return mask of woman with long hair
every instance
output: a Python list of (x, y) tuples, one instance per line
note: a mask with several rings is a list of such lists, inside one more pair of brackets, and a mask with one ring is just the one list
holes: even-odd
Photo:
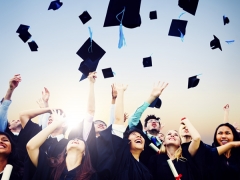
[(196, 169), (193, 163), (192, 157), (197, 153), (200, 143), (200, 135), (188, 119), (184, 118), (183, 118), (181, 122), (183, 125), (187, 127), (192, 138), (192, 141), (186, 146), (182, 146), (181, 139), (179, 133), (175, 130), (169, 130), (165, 135), (164, 143), (163, 144), (158, 155), (152, 157), (149, 162), (149, 168), (154, 178), (154, 179), (159, 180), (163, 179), (166, 180), (171, 180), (175, 179), (175, 178), (167, 162), (170, 159), (174, 165), (178, 174), (179, 174), (179, 178), (182, 180), (191, 180), (196, 179)]
[(63, 180), (61, 179), (68, 180), (87, 180), (91, 179), (93, 172), (94, 174), (94, 170), (92, 167), (90, 157), (87, 146), (86, 147), (85, 141), (77, 138), (70, 140), (63, 152), (56, 158), (52, 158), (47, 156), (45, 152), (43, 152), (39, 149), (40, 147), (51, 133), (57, 128), (63, 124), (65, 120), (64, 115), (59, 112), (53, 110), (52, 112), (53, 122), (47, 127), (40, 132), (35, 136), (28, 142), (27, 147), (28, 154), (32, 162), (36, 168), (36, 172), (33, 178), (35, 180)]
[(10, 178), (10, 180), (22, 179), (23, 171), (22, 166), (23, 168), (23, 163), (19, 160), (17, 150), (13, 140), (11, 139), (10, 135), (4, 132), (0, 132), (0, 179), (1, 179), (4, 172), (4, 168), (5, 168), (7, 164), (9, 164), (13, 166), (12, 172)]
[[(205, 177), (207, 177), (207, 179), (215, 180), (236, 179), (240, 179), (240, 139), (236, 130), (231, 124), (227, 123), (223, 123), (218, 126), (215, 131), (214, 136), (213, 148), (208, 148), (203, 149), (205, 157), (205, 163), (204, 165), (200, 164), (203, 166), (208, 166), (208, 171), (205, 171)], [(203, 154), (201, 154), (201, 157), (203, 157)]]

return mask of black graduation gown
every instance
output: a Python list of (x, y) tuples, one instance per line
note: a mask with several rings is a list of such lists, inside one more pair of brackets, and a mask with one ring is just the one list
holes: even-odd
[(200, 174), (202, 180), (231, 180), (240, 179), (240, 150), (238, 149), (227, 159), (224, 154), (219, 156), (217, 149), (218, 148), (212, 147), (201, 142), (199, 149), (194, 158), (195, 162), (198, 167)]
[[(18, 145), (25, 156), (24, 159), (24, 175), (23, 180), (28, 180), (32, 179), (33, 175), (35, 174), (36, 168), (32, 163), (30, 159), (27, 154), (26, 148), (26, 144), (27, 144), (29, 140), (42, 130), (42, 127), (35, 123), (33, 123), (30, 119), (24, 128), (19, 135)], [(64, 149), (67, 146), (68, 140), (64, 138), (62, 139), (58, 142), (56, 138), (50, 138), (46, 140), (40, 148), (41, 151), (46, 152), (47, 152), (48, 157), (54, 157), (56, 158)], [(24, 156), (22, 155), (21, 155), (22, 157)]]
[(141, 163), (135, 160), (131, 153), (130, 153), (128, 141), (112, 134), (112, 126), (110, 126), (105, 130), (101, 132), (99, 137), (97, 139), (94, 127), (93, 125), (87, 141), (88, 146), (92, 161), (92, 163), (96, 170), (98, 174), (99, 179), (104, 180), (109, 180), (107, 179), (116, 180), (130, 180), (134, 179), (145, 180), (151, 180), (151, 175), (147, 168)]
[[(48, 157), (45, 152), (44, 152), (40, 150), (39, 152), (38, 165), (36, 169), (36, 171), (32, 180), (51, 180), (54, 179), (50, 177), (53, 169), (54, 168), (50, 167)], [(60, 180), (74, 180), (74, 179), (76, 175), (76, 171), (81, 167), (79, 166), (73, 169), (74, 170), (69, 171), (65, 168), (60, 177)]]
[[(144, 140), (145, 138), (145, 142), (144, 151), (141, 153), (140, 158), (140, 162), (141, 162), (147, 167), (148, 167), (148, 163), (150, 158), (158, 153), (150, 147), (149, 144), (153, 143), (151, 141), (145, 133), (143, 136)], [(140, 120), (136, 127), (134, 128), (137, 128), (141, 130), (143, 130), (143, 127), (141, 122)], [(161, 145), (157, 146), (160, 150)], [(129, 128), (129, 127), (128, 125), (126, 132)]]
[[(175, 178), (169, 166), (167, 161), (169, 158), (167, 154), (163, 153), (158, 155), (152, 156), (149, 162), (149, 169), (152, 174), (154, 178), (154, 180), (175, 180)], [(185, 160), (180, 160), (174, 159), (173, 162), (174, 165), (178, 174), (182, 174), (181, 180), (195, 180), (195, 171), (196, 169), (193, 163), (191, 156), (188, 151), (188, 148), (182, 146), (182, 156), (187, 159)]]

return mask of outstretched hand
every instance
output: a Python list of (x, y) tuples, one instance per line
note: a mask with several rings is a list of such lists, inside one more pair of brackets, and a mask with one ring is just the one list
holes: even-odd
[(12, 91), (13, 90), (18, 86), (19, 82), (21, 82), (21, 78), (20, 74), (18, 74), (14, 75), (15, 76), (11, 79), (10, 79), (9, 83), (9, 87)]
[(91, 83), (95, 83), (97, 76), (97, 72), (90, 72), (88, 76), (88, 78)]
[(48, 103), (49, 97), (50, 99), (50, 94), (49, 90), (45, 87), (44, 86), (44, 91), (42, 91), (42, 100), (46, 103)]
[(126, 113), (124, 113), (124, 123), (128, 118), (130, 116)]
[(112, 91), (112, 99), (116, 99), (117, 97), (117, 91), (114, 85), (114, 84), (111, 85)]
[(158, 83), (154, 84), (151, 94), (151, 96), (155, 97), (156, 98), (160, 96), (163, 91), (168, 85), (168, 83), (162, 82), (164, 83), (160, 83), (160, 80)]
[(224, 106), (223, 109), (225, 110), (229, 110), (229, 104), (228, 104)]
[(53, 109), (51, 110), (52, 114), (51, 117), (52, 115), (53, 122), (57, 122), (62, 124), (63, 123), (66, 121), (65, 114), (62, 110), (58, 109)]

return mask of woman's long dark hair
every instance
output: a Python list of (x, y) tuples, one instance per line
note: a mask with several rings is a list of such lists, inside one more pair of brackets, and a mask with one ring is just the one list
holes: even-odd
[(2, 132), (0, 130), (0, 133), (1, 135), (5, 135), (9, 140), (11, 144), (11, 152), (8, 156), (7, 159), (7, 163), (12, 165), (13, 167), (12, 173), (11, 175), (11, 179), (22, 179), (23, 175), (23, 171), (24, 171), (23, 167), (23, 163), (20, 159), (17, 152), (18, 152), (16, 146), (14, 142), (8, 133)]
[[(85, 145), (85, 154), (82, 159), (80, 167), (77, 172), (76, 175), (75, 180), (90, 180), (91, 177), (94, 172), (95, 174), (95, 171), (93, 167), (92, 166), (90, 156), (86, 143), (84, 141)], [(50, 158), (49, 161), (51, 167), (53, 167), (53, 172), (52, 170), (51, 177), (55, 180), (59, 180), (61, 176), (62, 173), (66, 167), (66, 148), (65, 148), (62, 153), (58, 155), (58, 158)]]
[[(226, 123), (222, 123), (224, 124), (220, 124), (216, 129), (214, 134), (214, 138), (213, 147), (217, 147), (220, 146), (220, 145), (217, 140), (217, 137), (216, 139), (218, 129), (223, 126), (226, 126), (230, 128), (233, 134), (233, 141), (240, 141), (240, 138), (238, 133), (234, 127), (235, 126), (230, 125), (232, 124)], [(231, 150), (231, 154), (239, 153), (240, 148), (234, 148), (232, 149)]]

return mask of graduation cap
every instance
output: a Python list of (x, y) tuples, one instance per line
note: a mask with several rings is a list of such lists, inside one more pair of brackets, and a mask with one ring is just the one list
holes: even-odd
[(143, 58), (143, 66), (146, 67), (151, 67), (152, 65), (152, 61), (151, 56), (149, 57)]
[(228, 24), (230, 22), (229, 18), (224, 15), (223, 18), (224, 25)]
[(81, 78), (80, 81), (81, 81), (87, 78), (90, 72), (92, 72), (96, 71), (99, 61), (100, 60), (94, 61), (92, 61), (89, 59), (82, 61), (80, 65), (78, 70), (83, 73)]
[(51, 9), (55, 11), (55, 10), (59, 9), (62, 5), (63, 3), (59, 1), (61, 0), (54, 0), (56, 1), (52, 1), (49, 6), (48, 10), (52, 10)]
[(122, 20), (122, 25), (127, 28), (135, 28), (140, 26), (141, 24), (140, 8), (141, 4), (141, 0), (136, 0), (132, 1), (126, 0), (110, 0), (103, 27), (115, 26), (119, 26), (120, 24), (119, 20), (117, 20), (116, 16), (123, 11), (124, 7), (126, 10), (124, 13), (123, 22)]
[(83, 24), (87, 23), (91, 18), (92, 20), (92, 18), (88, 12), (86, 11), (84, 11), (79, 17)]
[(84, 60), (99, 61), (103, 56), (106, 52), (96, 43), (92, 40), (90, 39), (92, 38), (88, 38), (84, 44), (82, 46), (77, 52), (78, 55)]
[(185, 20), (173, 19), (172, 20), (169, 31), (168, 35), (170, 36), (174, 36), (183, 38), (185, 36), (187, 23), (188, 21)]
[(157, 11), (151, 11), (149, 15), (150, 20), (157, 19)]
[(107, 69), (102, 69), (102, 71), (104, 78), (107, 78), (114, 77), (114, 76), (113, 72), (111, 68), (105, 68)]
[(158, 96), (149, 106), (149, 107), (154, 108), (154, 107), (159, 109), (161, 106), (162, 102), (160, 98)]
[(31, 35), (28, 31), (28, 29), (31, 27), (26, 25), (21, 24), (17, 30), (16, 33), (19, 33), (19, 37), (21, 38), (24, 43), (26, 43), (31, 37)]
[(27, 31), (29, 31), (27, 30), (31, 27), (26, 25), (20, 24), (19, 28), (17, 29), (16, 33), (20, 33), (18, 34), (23, 33)]
[(187, 12), (193, 15), (195, 15), (197, 8), (199, 0), (179, 0), (178, 3), (179, 7), (180, 7)]
[(31, 41), (33, 42), (28, 42), (29, 48), (30, 46), (31, 51), (39, 51), (37, 50), (38, 46), (35, 41)]
[(191, 88), (192, 88), (196, 87), (199, 83), (200, 79), (197, 78), (197, 74), (196, 76), (189, 77), (188, 82), (188, 89)]
[(214, 38), (210, 43), (210, 47), (213, 49), (219, 48), (222, 52), (221, 43), (220, 45), (220, 40), (214, 35), (213, 34)]

